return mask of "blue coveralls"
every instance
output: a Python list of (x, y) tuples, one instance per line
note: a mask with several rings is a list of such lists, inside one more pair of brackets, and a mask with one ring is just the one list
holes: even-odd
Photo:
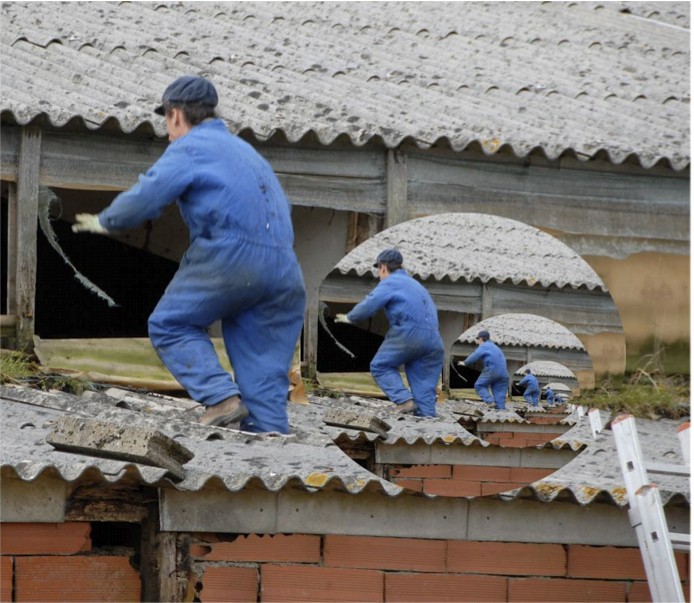
[(532, 374), (527, 374), (518, 384), (519, 387), (526, 385), (524, 393), (524, 397), (526, 401), (534, 406), (538, 406), (540, 393), (538, 381), (536, 377)]
[[(436, 416), (436, 387), (443, 368), (444, 349), (440, 334), (436, 307), (427, 290), (403, 269), (398, 269), (384, 279), (356, 306), (346, 315), (351, 322), (359, 322), (375, 314), (379, 309), (383, 308), (390, 325), (385, 339), (370, 364), (371, 373), (377, 383), (392, 402), (400, 404), (412, 399), (417, 407), (415, 413), (419, 416)], [(398, 370), (403, 364), (411, 392), (405, 386)]]
[(481, 359), (483, 363), (483, 369), (474, 386), (477, 393), (485, 403), (495, 403), (496, 408), (502, 410), (506, 408), (505, 402), (509, 383), (509, 378), (505, 356), (499, 347), (491, 341), (487, 340), (480, 344), (476, 350), (465, 359), (464, 366), (470, 366)]
[[(221, 119), (206, 120), (169, 145), (163, 155), (131, 189), (118, 195), (111, 205), (98, 215), (101, 225), (111, 231), (124, 230), (159, 216), (165, 206), (176, 201), (190, 233), (190, 243), (178, 270), (148, 321), (151, 343), (170, 372), (195, 400), (209, 406), (239, 394), (250, 413), (240, 427), (253, 432), (289, 432), (287, 413), (288, 372), (303, 322), (305, 303), (305, 290), (301, 270), (294, 252), (290, 206), (271, 167), (248, 143), (229, 133)], [(224, 344), (234, 371), (234, 378), (221, 367), (206, 329), (217, 319), (221, 319)]]
[(552, 390), (548, 387), (546, 391), (546, 400), (548, 404), (549, 405), (553, 404), (555, 400), (555, 396), (553, 390)]

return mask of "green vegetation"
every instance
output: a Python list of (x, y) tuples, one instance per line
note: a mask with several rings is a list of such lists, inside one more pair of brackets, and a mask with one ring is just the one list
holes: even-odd
[(94, 389), (93, 383), (80, 378), (68, 375), (44, 372), (32, 357), (22, 353), (3, 350), (0, 356), (0, 384), (21, 384), (44, 390), (58, 390), (77, 395), (86, 390)]
[(663, 372), (660, 352), (643, 357), (631, 373), (623, 378), (610, 378), (594, 390), (582, 393), (576, 402), (587, 406), (611, 411), (615, 414), (622, 412), (629, 413), (637, 417), (655, 419), (662, 416), (675, 419), (690, 415), (690, 383), (688, 375), (667, 375)]

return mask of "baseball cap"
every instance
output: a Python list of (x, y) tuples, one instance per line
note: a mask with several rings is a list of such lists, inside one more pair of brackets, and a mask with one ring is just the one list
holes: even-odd
[(218, 98), (217, 93), (212, 83), (207, 79), (197, 76), (192, 76), (188, 75), (180, 77), (174, 81), (167, 87), (162, 96), (162, 104), (154, 109), (154, 112), (160, 115), (165, 115), (164, 103), (168, 102), (177, 103), (198, 103), (215, 107), (218, 103)]
[(393, 263), (398, 265), (402, 265), (403, 261), (403, 256), (398, 250), (394, 249), (385, 249), (379, 253), (376, 261), (373, 265), (373, 267), (378, 268), (380, 264), (384, 264)]
[(486, 341), (489, 340), (490, 336), (489, 332), (486, 330), (482, 330), (478, 332), (477, 338), (480, 338)]

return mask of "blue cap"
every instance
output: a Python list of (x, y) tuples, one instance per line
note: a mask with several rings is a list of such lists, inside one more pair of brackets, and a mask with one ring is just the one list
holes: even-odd
[(380, 252), (377, 258), (376, 262), (372, 267), (378, 268), (382, 264), (393, 264), (402, 265), (403, 261), (403, 256), (398, 250), (394, 249), (387, 249)]
[(477, 338), (482, 338), (485, 342), (486, 341), (490, 339), (490, 335), (488, 331), (486, 330), (482, 330), (478, 332)]
[(212, 83), (207, 79), (197, 76), (186, 75), (177, 79), (168, 86), (164, 92), (162, 98), (162, 104), (153, 111), (160, 115), (165, 115), (164, 103), (168, 102), (175, 103), (198, 103), (215, 107), (218, 103), (218, 98), (217, 93)]

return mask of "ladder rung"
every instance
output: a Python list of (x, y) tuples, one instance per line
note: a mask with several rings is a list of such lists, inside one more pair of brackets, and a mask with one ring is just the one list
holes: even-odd
[(664, 475), (688, 477), (690, 476), (690, 467), (685, 465), (655, 462), (646, 462), (645, 465), (646, 470), (650, 473), (654, 473)]
[(680, 533), (676, 533), (670, 532), (668, 535), (670, 540), (673, 544), (673, 548), (680, 550), (690, 550), (691, 542), (691, 538), (690, 534)]

